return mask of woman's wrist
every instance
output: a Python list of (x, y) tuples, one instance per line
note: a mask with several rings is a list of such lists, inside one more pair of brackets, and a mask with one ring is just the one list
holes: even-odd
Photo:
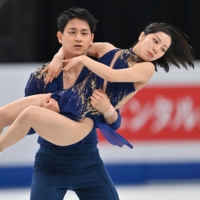
[(110, 108), (105, 112), (103, 114), (105, 118), (111, 117), (114, 113), (115, 111), (114, 107), (111, 105), (110, 104)]
[(54, 56), (53, 58), (56, 58), (62, 60), (64, 59), (58, 56)]
[(85, 61), (86, 55), (80, 55), (80, 60), (81, 64), (85, 65)]
[(62, 60), (64, 59), (64, 55), (60, 52), (59, 52), (55, 54), (53, 58), (58, 58)]

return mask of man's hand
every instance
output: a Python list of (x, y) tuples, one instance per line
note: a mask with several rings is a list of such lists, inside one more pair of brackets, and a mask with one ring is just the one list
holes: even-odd
[(110, 102), (110, 101), (106, 93), (101, 90), (95, 90), (92, 95), (91, 98), (91, 102), (92, 106), (98, 110), (99, 112), (104, 113), (109, 109), (111, 105)]
[(45, 102), (42, 106), (42, 107), (53, 111), (59, 113), (60, 111), (57, 101), (53, 100), (55, 99), (50, 98), (48, 102)]

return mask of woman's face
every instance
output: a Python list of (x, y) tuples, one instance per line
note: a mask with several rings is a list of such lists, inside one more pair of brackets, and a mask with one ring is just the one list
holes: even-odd
[(165, 33), (163, 32), (158, 32), (150, 34), (149, 34), (145, 36), (144, 32), (142, 32), (139, 38), (139, 42), (136, 45), (136, 50), (137, 52), (134, 51), (140, 58), (146, 61), (153, 61), (158, 59), (163, 56), (170, 46), (171, 44), (171, 37)]

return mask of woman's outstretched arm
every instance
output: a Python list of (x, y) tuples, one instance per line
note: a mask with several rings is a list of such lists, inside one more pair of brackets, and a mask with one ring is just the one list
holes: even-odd
[[(64, 50), (62, 46), (54, 56), (50, 63), (49, 64), (42, 72), (42, 73), (46, 73), (47, 71), (47, 74), (45, 78), (45, 82), (46, 84), (53, 81), (53, 79), (59, 75), (63, 68), (63, 64), (62, 60), (66, 59), (65, 58), (64, 54)], [(87, 52), (87, 55), (90, 56), (98, 58), (102, 56), (109, 51), (116, 48), (116, 47), (109, 43), (105, 42), (96, 42), (91, 45)]]
[(43, 108), (35, 106), (29, 106), (20, 113), (16, 119), (3, 135), (0, 138), (0, 152), (24, 138), (31, 127), (43, 138), (50, 142), (60, 146), (65, 146), (73, 144), (81, 140), (89, 134), (93, 127), (93, 122), (90, 118), (86, 118), (81, 122), (76, 122), (68, 118), (50, 110)]
[(154, 65), (150, 62), (135, 63), (134, 66), (124, 69), (120, 69), (116, 70), (111, 68), (106, 65), (92, 59), (87, 56), (83, 55), (67, 60), (62, 61), (68, 64), (67, 65), (67, 66), (62, 69), (64, 70), (68, 70), (73, 67), (77, 66), (81, 64), (85, 66), (99, 76), (104, 79), (110, 82), (139, 82), (144, 83), (148, 82), (150, 78), (151, 78), (155, 71), (155, 69)]

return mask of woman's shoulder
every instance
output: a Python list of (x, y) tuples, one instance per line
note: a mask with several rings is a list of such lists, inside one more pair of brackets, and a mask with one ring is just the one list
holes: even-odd
[(99, 58), (101, 57), (108, 52), (114, 49), (118, 49), (115, 46), (107, 42), (96, 42), (98, 43), (93, 43), (89, 49), (88, 51), (88, 55), (93, 56)]
[(100, 61), (105, 59), (106, 58), (113, 58), (113, 57), (117, 51), (121, 50), (117, 48), (115, 48), (110, 50), (109, 50), (104, 54), (100, 57), (97, 59)]
[(102, 57), (102, 56), (111, 51), (118, 48), (115, 47), (115, 46), (107, 42), (102, 42), (104, 43), (99, 43), (95, 44), (98, 45), (98, 50), (99, 48), (98, 54), (98, 58)]

